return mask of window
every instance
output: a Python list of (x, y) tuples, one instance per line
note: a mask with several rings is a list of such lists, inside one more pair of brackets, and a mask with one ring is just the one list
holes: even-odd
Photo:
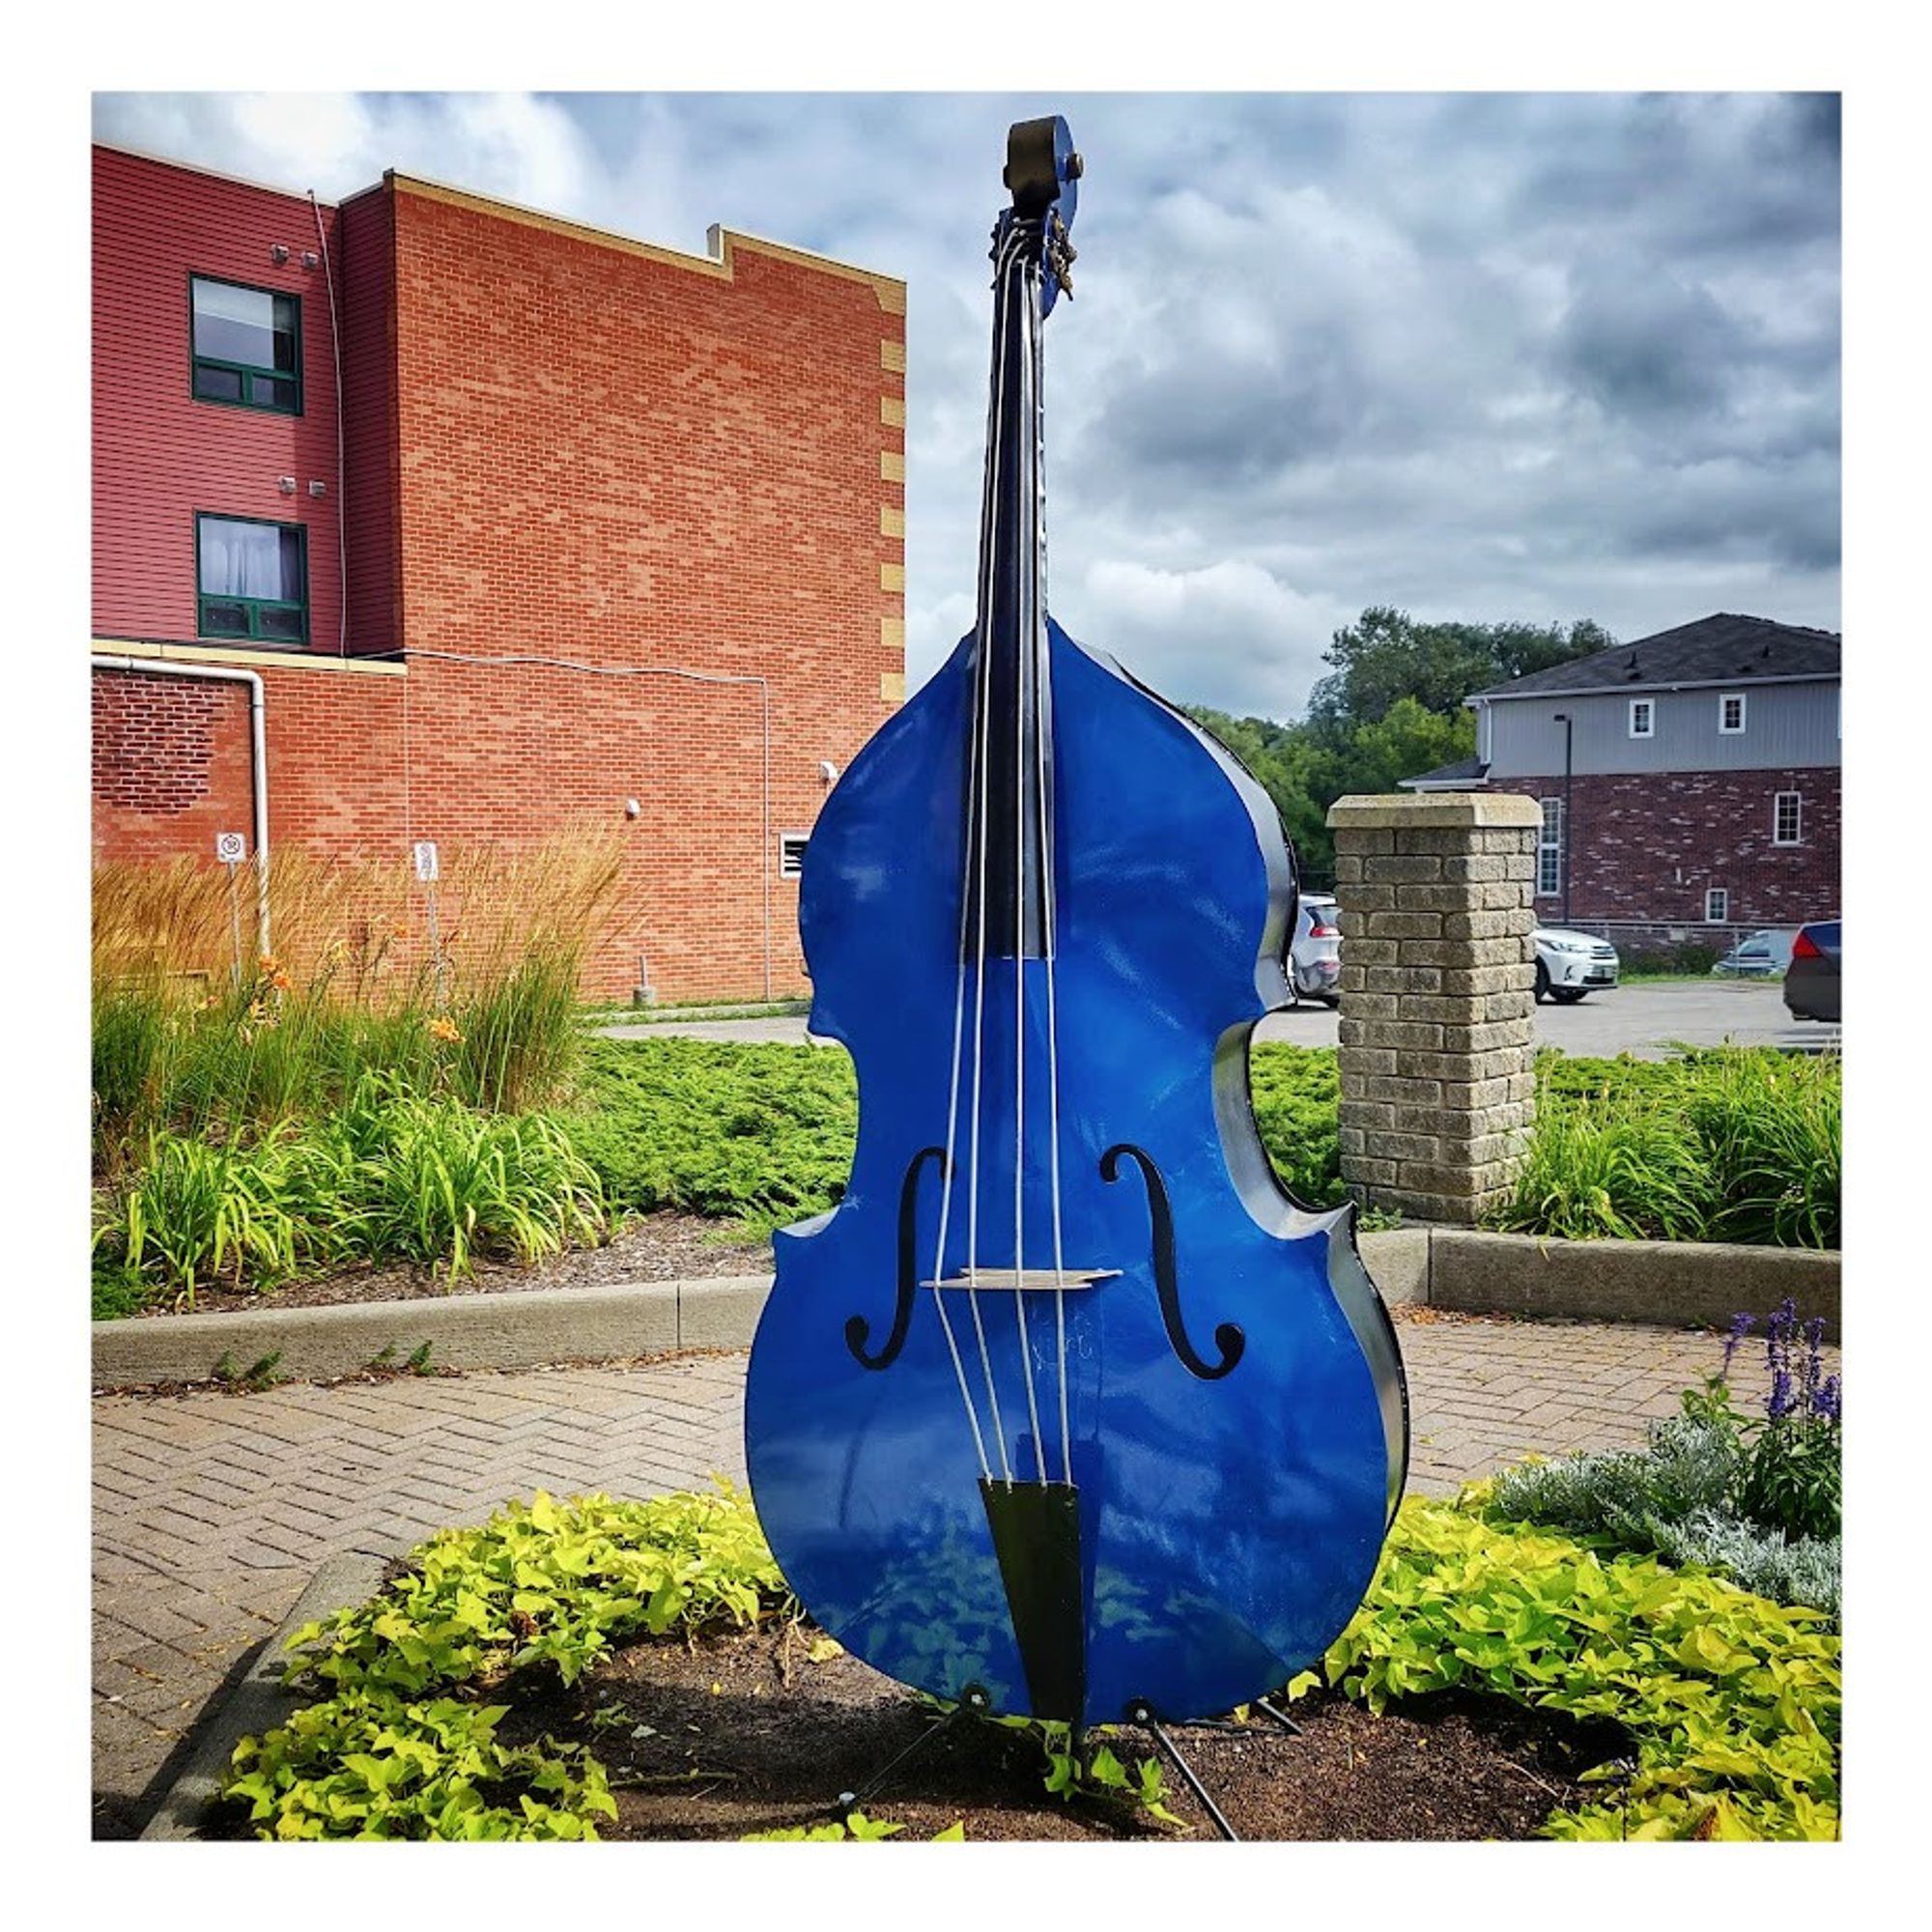
[(196, 517), (198, 636), (298, 644), (307, 642), (308, 623), (305, 530), (302, 526), (202, 514)]
[(195, 275), (190, 280), (192, 374), (191, 392), (196, 399), (292, 414), (301, 413), (299, 298)]
[(1559, 797), (1541, 800), (1542, 820), (1537, 848), (1536, 896), (1555, 896), (1561, 889), (1563, 824), (1563, 802)]
[(1743, 693), (1727, 693), (1719, 696), (1719, 731), (1724, 735), (1739, 735), (1745, 733), (1747, 697)]
[(1802, 842), (1803, 828), (1802, 813), (1802, 794), (1795, 792), (1780, 792), (1775, 795), (1774, 819), (1774, 844), (1781, 846), (1797, 845)]
[(1634, 739), (1654, 737), (1655, 706), (1651, 698), (1634, 698), (1630, 700), (1629, 715), (1629, 736)]
[(804, 857), (809, 840), (809, 833), (787, 833), (780, 836), (780, 874), (781, 878), (796, 879), (802, 876)]
[(1728, 919), (1728, 895), (1726, 889), (1715, 888), (1706, 891), (1705, 923), (1725, 923)]

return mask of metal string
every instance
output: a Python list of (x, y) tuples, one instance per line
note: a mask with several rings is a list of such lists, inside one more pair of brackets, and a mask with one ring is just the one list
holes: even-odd
[[(1014, 1302), (1038, 1481), (1043, 1485), (1048, 1481), (1037, 1406), (1035, 1364), (1028, 1332), (1024, 1282), (1025, 1097), (1025, 931), (1028, 901), (1025, 823), (1026, 787), (1025, 705), (1018, 677), (1015, 681), (1015, 855), (1016, 861), (1014, 979), (1015, 1120), (1014, 1136)], [(1036, 285), (1030, 265), (1022, 265), (1021, 280), (1028, 304), (1028, 354), (1021, 367), (1021, 421), (1033, 418), (1032, 345), (1030, 319)], [(1030, 588), (1037, 548), (1027, 546), (1021, 532), (1021, 546), (1014, 564), (1021, 588)], [(1037, 668), (1028, 637), (1028, 661), (1022, 668), (1022, 675), (1033, 675)], [(1029, 434), (1026, 458), (1030, 469), (1035, 439)], [(1036, 756), (1039, 755), (1039, 732), (1036, 729)]]
[(978, 645), (983, 683), (976, 720), (977, 756), (982, 780), (978, 788), (978, 857), (971, 1152), (968, 1184), (968, 1297), (991, 1406), (1003, 1476), (1009, 1488), (1013, 1478), (988, 1348), (975, 1283), (979, 1272), (979, 1182), (982, 1111), (981, 1101), (987, 938), (985, 905), (989, 759), (988, 754), (992, 598), (998, 534), (992, 493), (1004, 439), (1005, 321), (1009, 298), (1007, 272), (1020, 243), (1017, 226), (1009, 228), (996, 259), (995, 287), (994, 375), (989, 402), (991, 415), (983, 501), (984, 554), (982, 558)]
[[(1049, 1106), (1049, 1150), (1058, 1381), (1064, 1481), (1072, 1486), (1063, 1241), (1056, 986), (1057, 913), (1055, 887), (1055, 836), (1046, 782), (1047, 729), (1038, 732), (1036, 765), (1038, 817), (1044, 857), (1043, 891)], [(1045, 630), (1046, 583), (1044, 441), (1042, 431), (1034, 438), (1037, 594), (1034, 603), (1036, 679), (1044, 681), (1050, 698), (1052, 676), (1050, 645)], [(1043, 419), (1043, 361), (1039, 346), (1041, 318), (1038, 280), (1031, 283), (1029, 311), (1030, 359), (1036, 389), (1036, 426)], [(1043, 706), (1036, 699), (1036, 715), (1051, 721), (1051, 705)]]

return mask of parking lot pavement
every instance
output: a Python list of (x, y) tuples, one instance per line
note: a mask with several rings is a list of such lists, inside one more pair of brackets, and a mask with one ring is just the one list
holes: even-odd
[[(1580, 1056), (1612, 1056), (1624, 1052), (1642, 1059), (1671, 1058), (1674, 1043), (1710, 1047), (1727, 1042), (1809, 1051), (1839, 1046), (1839, 1028), (1793, 1021), (1783, 1006), (1778, 982), (1713, 979), (1699, 981), (1637, 982), (1595, 994), (1573, 1006), (1545, 1005), (1535, 1009), (1537, 1041)], [(642, 1037), (669, 1034), (709, 1039), (803, 1042), (809, 1038), (803, 1016), (611, 1026), (601, 1030), (612, 1037)], [(1333, 1046), (1338, 1040), (1338, 1014), (1322, 1005), (1305, 1005), (1264, 1020), (1258, 1037), (1312, 1046)]]

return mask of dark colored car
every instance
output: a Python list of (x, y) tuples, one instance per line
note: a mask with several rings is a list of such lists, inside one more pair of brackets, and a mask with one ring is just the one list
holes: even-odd
[(1841, 921), (1811, 923), (1800, 928), (1793, 942), (1791, 960), (1783, 980), (1782, 998), (1793, 1018), (1839, 1022), (1841, 1017)]

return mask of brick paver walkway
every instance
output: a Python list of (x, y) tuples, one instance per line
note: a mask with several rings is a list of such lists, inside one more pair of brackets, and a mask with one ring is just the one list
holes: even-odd
[[(480, 1520), (506, 1498), (534, 1492), (640, 1493), (703, 1484), (713, 1471), (743, 1481), (740, 1417), (744, 1356), (727, 1354), (638, 1366), (418, 1378), (329, 1388), (300, 1383), (247, 1397), (212, 1393), (158, 1400), (105, 1395), (94, 1405), (94, 1690), (97, 1835), (137, 1833), (158, 1797), (156, 1775), (229, 1675), (285, 1616), (321, 1560), (346, 1551), (398, 1552), (446, 1524)], [(1649, 1418), (1675, 1412), (1678, 1391), (1717, 1365), (1713, 1339), (1646, 1326), (1404, 1321), (1414, 1444), (1410, 1490), (1438, 1495), (1524, 1453), (1639, 1443)], [(1743, 1352), (1738, 1386), (1753, 1399), (1755, 1356)]]

